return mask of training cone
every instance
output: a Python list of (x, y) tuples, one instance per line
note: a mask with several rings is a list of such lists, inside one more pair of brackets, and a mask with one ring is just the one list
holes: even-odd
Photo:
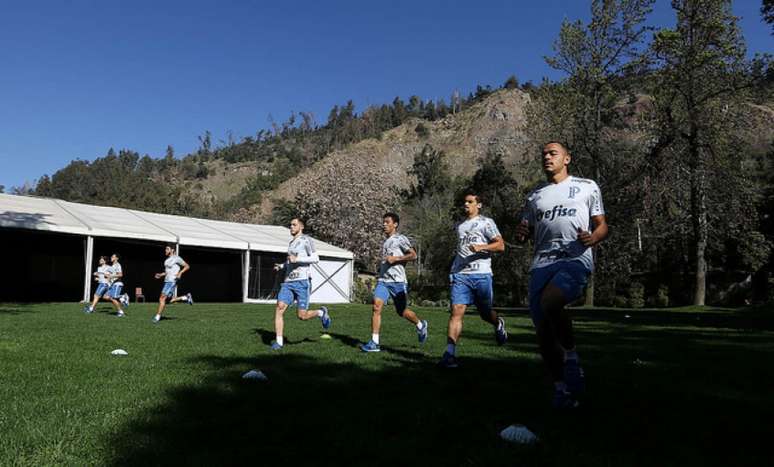
[(506, 428), (500, 432), (500, 437), (505, 440), (510, 442), (522, 444), (531, 444), (535, 443), (539, 440), (536, 435), (523, 425), (515, 424)]
[(258, 370), (250, 370), (242, 375), (242, 378), (245, 379), (262, 381), (266, 381), (269, 379), (268, 378), (262, 371)]

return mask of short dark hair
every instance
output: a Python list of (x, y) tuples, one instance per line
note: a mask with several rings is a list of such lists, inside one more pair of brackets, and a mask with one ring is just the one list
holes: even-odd
[(477, 203), (481, 203), (482, 205), (482, 199), (481, 195), (475, 190), (469, 189), (463, 192), (462, 200), (464, 200), (467, 196), (471, 196), (475, 197)]
[(165, 248), (169, 248), (174, 251), (177, 251), (176, 245), (172, 244), (167, 244), (166, 243)]
[(97, 259), (104, 260), (106, 263), (108, 260), (108, 258), (107, 257), (103, 255), (104, 256), (99, 256), (99, 258)]
[(304, 228), (306, 223), (305, 221), (302, 217), (298, 216), (294, 216), (296, 217), (292, 217), (290, 221), (296, 220), (301, 223), (301, 224)]
[(394, 223), (396, 224), (400, 224), (400, 219), (398, 214), (393, 212), (387, 212), (383, 215), (382, 219), (391, 218)]
[(560, 146), (568, 155), (570, 152), (568, 146), (564, 143), (560, 141), (556, 140), (551, 140), (543, 144), (543, 148), (544, 147), (550, 144), (556, 144)]
[(118, 259), (120, 260), (120, 254), (118, 253), (113, 253), (113, 257), (114, 256)]

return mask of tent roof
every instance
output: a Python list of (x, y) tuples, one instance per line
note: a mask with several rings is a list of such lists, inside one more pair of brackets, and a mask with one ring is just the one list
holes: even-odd
[[(287, 228), (279, 226), (237, 223), (147, 212), (119, 208), (73, 203), (56, 199), (0, 194), (0, 227), (17, 228), (106, 237), (147, 240), (174, 243), (184, 245), (231, 249), (282, 252), (286, 252), (291, 236)], [(352, 252), (315, 239), (316, 248), (320, 256), (353, 259)]]

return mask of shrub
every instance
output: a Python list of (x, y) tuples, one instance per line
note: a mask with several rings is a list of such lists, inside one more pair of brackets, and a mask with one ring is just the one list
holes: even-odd
[(637, 282), (633, 282), (629, 288), (628, 295), (629, 299), (628, 304), (631, 308), (640, 308), (644, 307), (645, 303), (644, 298), (644, 292), (645, 290), (643, 284)]

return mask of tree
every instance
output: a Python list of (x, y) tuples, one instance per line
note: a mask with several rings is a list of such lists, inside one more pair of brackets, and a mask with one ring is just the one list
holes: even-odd
[[(675, 29), (663, 29), (656, 34), (652, 48), (658, 67), (653, 84), (653, 93), (658, 120), (659, 139), (651, 152), (651, 163), (658, 163), (660, 158), (666, 158), (688, 188), (687, 199), (694, 278), (693, 304), (704, 305), (707, 292), (707, 252), (711, 233), (710, 214), (719, 208), (711, 195), (740, 170), (741, 166), (729, 163), (728, 158), (733, 156), (730, 150), (729, 137), (733, 134), (735, 122), (733, 109), (742, 109), (744, 92), (754, 85), (755, 70), (766, 68), (745, 59), (746, 47), (728, 0), (672, 0), (672, 7), (678, 16)], [(723, 179), (714, 177), (722, 169)]]
[(515, 75), (510, 75), (506, 81), (505, 82), (503, 86), (506, 89), (516, 89), (519, 87), (519, 83)]
[(772, 26), (772, 34), (774, 34), (774, 0), (762, 0), (761, 13), (762, 17), (764, 21)]
[[(533, 112), (534, 120), (542, 120), (544, 130), (541, 141), (560, 140), (572, 149), (574, 171), (592, 176), (604, 190), (609, 178), (621, 177), (618, 153), (612, 148), (619, 148), (617, 130), (624, 125), (617, 105), (622, 96), (629, 92), (634, 81), (631, 77), (642, 69), (644, 62), (642, 50), (643, 37), (652, 29), (642, 24), (652, 9), (653, 0), (594, 0), (591, 4), (591, 20), (587, 26), (580, 21), (572, 22), (564, 21), (554, 46), (555, 56), (545, 58), (550, 66), (567, 74), (561, 88), (550, 93), (550, 99), (542, 103), (548, 109)], [(586, 305), (594, 305), (594, 282), (592, 278), (587, 288)]]

